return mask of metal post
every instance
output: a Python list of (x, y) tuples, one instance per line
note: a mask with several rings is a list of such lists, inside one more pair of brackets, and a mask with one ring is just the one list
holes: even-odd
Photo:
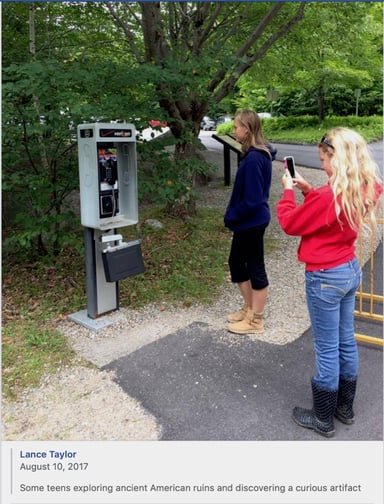
[(118, 282), (106, 282), (105, 275), (102, 259), (102, 253), (98, 245), (102, 231), (91, 228), (85, 227), (84, 232), (85, 245), (86, 267), (87, 308), (88, 317), (94, 319), (103, 314), (112, 311), (118, 310), (119, 305)]
[(354, 92), (356, 99), (356, 113), (355, 111), (356, 117), (358, 116), (359, 102), (359, 98), (361, 95), (361, 89), (357, 88)]
[(242, 155), (239, 151), (237, 154), (237, 162), (238, 166), (236, 167), (239, 167), (241, 160)]
[(96, 273), (95, 275), (96, 267), (95, 247), (94, 236), (94, 229), (86, 227), (84, 229), (85, 257), (86, 277), (87, 306), (87, 313), (90, 318), (95, 318), (97, 313), (97, 298)]
[(228, 145), (224, 144), (224, 182), (226, 186), (230, 185), (231, 174), (230, 159), (230, 149)]
[(235, 138), (230, 135), (219, 135), (213, 134), (212, 138), (220, 142), (224, 147), (223, 151), (224, 155), (224, 182), (226, 186), (230, 186), (231, 176), (231, 161), (230, 154), (231, 150), (237, 154), (238, 167), (241, 160), (242, 153), (240, 143), (236, 142)]

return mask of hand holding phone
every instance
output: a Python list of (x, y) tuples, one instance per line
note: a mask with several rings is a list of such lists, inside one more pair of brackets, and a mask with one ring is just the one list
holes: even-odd
[(312, 191), (313, 186), (307, 181), (296, 171), (295, 178), (293, 185), (298, 189), (304, 194), (308, 193), (311, 189)]
[(295, 176), (295, 164), (294, 157), (292, 156), (285, 156), (284, 159), (284, 166), (289, 172), (292, 178), (296, 177)]

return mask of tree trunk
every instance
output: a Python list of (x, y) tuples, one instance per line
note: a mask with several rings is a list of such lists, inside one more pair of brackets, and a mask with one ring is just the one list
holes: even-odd
[(318, 115), (319, 123), (323, 123), (325, 116), (325, 92), (323, 86), (318, 87)]

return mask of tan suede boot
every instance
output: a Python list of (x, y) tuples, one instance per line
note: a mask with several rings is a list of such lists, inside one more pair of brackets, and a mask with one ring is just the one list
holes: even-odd
[(248, 310), (245, 318), (241, 321), (235, 323), (229, 324), (227, 328), (230, 332), (238, 334), (259, 334), (264, 332), (264, 328), (263, 313), (258, 313)]
[(238, 311), (228, 315), (227, 317), (227, 321), (231, 323), (239, 322), (245, 319), (247, 314), (248, 309), (246, 305), (245, 305)]

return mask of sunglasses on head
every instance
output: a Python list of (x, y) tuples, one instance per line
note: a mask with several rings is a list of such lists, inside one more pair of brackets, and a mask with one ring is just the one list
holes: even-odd
[(320, 144), (324, 144), (333, 149), (334, 149), (334, 147), (329, 140), (325, 134), (321, 139)]

